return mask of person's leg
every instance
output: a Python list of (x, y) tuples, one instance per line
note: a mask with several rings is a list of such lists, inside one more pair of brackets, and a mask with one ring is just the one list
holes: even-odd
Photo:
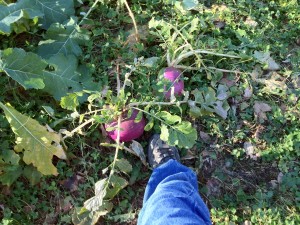
[[(138, 225), (166, 225), (170, 224), (175, 225), (192, 225), (211, 224), (209, 212), (206, 206), (199, 195), (197, 180), (196, 176), (193, 171), (178, 162), (165, 154), (162, 155), (167, 156), (168, 159), (156, 168), (154, 170), (147, 185), (144, 197), (143, 206), (138, 219)], [(166, 148), (165, 144), (163, 148)]]

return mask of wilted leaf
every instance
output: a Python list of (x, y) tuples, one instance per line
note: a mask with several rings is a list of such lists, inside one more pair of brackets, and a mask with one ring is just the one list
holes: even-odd
[(60, 136), (56, 133), (47, 131), (46, 127), (40, 125), (37, 121), (30, 118), (20, 113), (11, 106), (9, 104), (5, 105), (0, 102), (0, 106), (4, 111), (6, 117), (10, 124), (12, 129), (16, 136), (16, 140), (15, 151), (24, 153), (23, 160), (28, 165), (32, 163), (42, 174), (47, 175), (58, 175), (56, 167), (52, 163), (52, 158), (54, 154), (59, 158), (66, 159), (66, 156), (64, 152), (62, 147), (59, 145), (60, 141)]
[(62, 54), (66, 56), (70, 54), (74, 54), (76, 56), (82, 55), (82, 51), (79, 45), (84, 45), (88, 40), (89, 42), (89, 37), (87, 33), (77, 25), (76, 21), (72, 17), (68, 22), (63, 25), (58, 23), (52, 24), (45, 34), (45, 39), (49, 39), (48, 40), (40, 42), (38, 48), (38, 54), (46, 59), (50, 58), (54, 56)]
[(270, 55), (270, 52), (264, 52), (266, 53), (262, 52), (256, 51), (254, 53), (254, 57), (260, 62), (266, 65), (264, 68), (264, 69), (269, 70), (279, 70), (280, 68), (279, 66)]
[(217, 101), (215, 107), (214, 105), (214, 109), (215, 113), (222, 117), (224, 119), (228, 118), (227, 117), (227, 111), (230, 109), (228, 108), (223, 107), (223, 104), (225, 104), (221, 101)]
[(255, 116), (256, 116), (262, 121), (266, 120), (267, 119), (266, 115), (266, 111), (267, 112), (271, 111), (271, 107), (267, 104), (262, 102), (258, 102), (256, 101), (254, 105), (254, 110)]
[(111, 199), (118, 194), (120, 190), (124, 189), (128, 184), (128, 183), (125, 179), (114, 174), (112, 175), (111, 176), (109, 181), (110, 186), (107, 190), (105, 198)]
[(126, 173), (130, 173), (132, 170), (132, 165), (127, 161), (129, 160), (123, 159), (117, 159), (115, 162), (116, 167), (122, 172)]
[(256, 153), (255, 154), (255, 150), (253, 144), (250, 142), (244, 142), (244, 149), (247, 156), (248, 157), (254, 160), (257, 160), (257, 156), (258, 157)]
[(247, 86), (244, 92), (244, 97), (246, 98), (250, 98), (252, 95), (252, 89), (248, 87)]
[(141, 144), (138, 142), (134, 140), (132, 140), (132, 142), (130, 146), (130, 150), (131, 149), (135, 152), (137, 156), (139, 156), (144, 165), (147, 165), (146, 158), (145, 153), (144, 155), (144, 150)]
[(72, 220), (73, 224), (78, 225), (95, 225), (98, 221), (100, 217), (105, 215), (111, 211), (113, 207), (113, 204), (110, 202), (104, 201), (102, 205), (99, 207), (97, 211), (88, 211), (87, 209), (83, 208), (78, 212), (79, 211), (75, 211), (72, 216)]
[(95, 185), (95, 196), (89, 199), (84, 202), (84, 208), (91, 212), (99, 210), (100, 206), (101, 208), (104, 202), (104, 199), (107, 193), (107, 186), (108, 178), (104, 178), (104, 179), (98, 181)]
[(255, 28), (258, 24), (257, 22), (250, 17), (247, 17), (245, 22), (243, 22), (247, 25)]
[(67, 190), (71, 192), (77, 191), (78, 190), (78, 186), (79, 182), (82, 178), (82, 177), (76, 174), (74, 174), (70, 177), (69, 177), (66, 179), (60, 182), (63, 187)]
[(265, 85), (265, 87), (262, 91), (269, 93), (276, 94), (280, 94), (278, 93), (283, 92), (287, 90), (288, 88), (283, 77), (282, 77), (278, 74), (275, 72), (274, 71), (269, 79), (265, 79), (261, 78), (260, 79), (256, 79), (256, 81)]

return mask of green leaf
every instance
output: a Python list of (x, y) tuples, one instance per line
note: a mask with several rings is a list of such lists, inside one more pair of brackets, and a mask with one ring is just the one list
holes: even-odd
[(77, 93), (72, 93), (67, 95), (67, 96), (61, 98), (60, 104), (62, 108), (75, 111), (77, 106), (79, 106), (79, 102), (78, 97), (82, 96), (84, 94), (81, 92), (75, 92)]
[[(48, 64), (37, 55), (33, 53), (27, 53), (22, 49), (14, 48), (16, 49), (9, 48), (3, 51), (0, 51), (0, 70), (4, 71), (5, 73), (20, 84), (26, 89), (31, 87), (30, 79), (38, 79), (43, 78), (43, 71)], [(27, 85), (25, 81), (29, 82)]]
[(158, 112), (156, 115), (156, 116), (161, 118), (167, 123), (170, 125), (177, 123), (180, 123), (181, 121), (181, 117), (177, 116), (178, 115), (173, 115), (166, 111), (160, 111), (162, 112)]
[(79, 45), (82, 44), (82, 45), (86, 44), (89, 40), (89, 35), (82, 29), (78, 26), (75, 19), (71, 18), (66, 24), (57, 24), (59, 23), (52, 24), (45, 34), (45, 39), (49, 39), (46, 41), (40, 41), (38, 48), (38, 54), (46, 59), (50, 58), (56, 55), (62, 54), (66, 56), (70, 54), (74, 54), (76, 56), (82, 55), (82, 51)]
[(125, 159), (117, 159), (115, 162), (116, 167), (122, 172), (126, 173), (130, 173), (132, 170), (132, 165)]
[(42, 89), (46, 86), (45, 85), (42, 79), (40, 78), (31, 78), (28, 80), (24, 81), (24, 85), (25, 84), (27, 88)]
[[(61, 1), (57, 0), (57, 1), (53, 0), (49, 1), (50, 0), (37, 0), (35, 1), (37, 5), (37, 6), (44, 14), (43, 18), (41, 19), (42, 27), (46, 29), (48, 29), (52, 23), (62, 23), (67, 20), (71, 16), (75, 13), (73, 0), (65, 0)], [(31, 3), (32, 5), (32, 0)]]
[(20, 156), (13, 151), (11, 150), (3, 150), (2, 152), (1, 150), (0, 161), (0, 181), (3, 185), (7, 185), (10, 186), (22, 173), (22, 169), (19, 164)]
[(183, 9), (186, 10), (191, 10), (195, 8), (196, 8), (199, 3), (199, 1), (197, 0), (183, 0), (182, 5)]
[(100, 217), (105, 215), (111, 211), (113, 207), (113, 204), (110, 202), (104, 201), (102, 205), (99, 207), (97, 211), (88, 211), (87, 209), (83, 208), (81, 208), (81, 210), (73, 212), (72, 219), (73, 224), (78, 225), (95, 225), (98, 221)]
[(58, 100), (62, 97), (67, 95), (67, 93), (79, 92), (86, 88), (92, 89), (92, 80), (89, 74), (83, 76), (77, 71), (78, 67), (78, 62), (75, 56), (71, 55), (66, 56), (62, 55), (57, 55), (51, 58), (46, 61), (42, 59), (37, 55), (33, 53), (28, 53), (21, 49), (15, 48), (13, 49), (7, 49), (3, 51), (0, 51), (0, 70), (2, 70), (9, 76), (23, 86), (25, 89), (30, 88), (41, 88), (43, 83), (45, 86), (43, 90), (53, 95), (54, 98)]
[(37, 172), (36, 168), (31, 165), (29, 165), (24, 168), (23, 174), (29, 181), (31, 185), (33, 185), (37, 184), (40, 180), (42, 176), (42, 175), (38, 170)]
[(195, 143), (197, 139), (197, 133), (196, 129), (192, 127), (191, 123), (186, 121), (184, 121), (174, 126), (168, 127), (167, 126), (163, 124), (161, 127), (161, 133), (160, 138), (164, 141), (166, 141), (169, 145), (173, 146), (177, 145), (180, 148), (192, 148)]
[(150, 68), (155, 66), (158, 62), (160, 58), (158, 57), (149, 57), (151, 58), (146, 58), (142, 64), (143, 66), (148, 67)]
[(109, 183), (112, 188), (109, 188), (107, 191), (105, 198), (110, 199), (111, 199), (118, 194), (120, 190), (124, 189), (128, 184), (128, 183), (125, 179), (114, 174), (110, 177)]
[(22, 31), (25, 29), (20, 29), (18, 28), (24, 24), (21, 24), (27, 21), (25, 20), (35, 20), (36, 18), (40, 18), (44, 16), (44, 15), (36, 6), (35, 1), (27, 0), (19, 0), (18, 2), (4, 6), (5, 5), (0, 5), (0, 34), (6, 34), (8, 35), (14, 31)]
[(52, 159), (54, 155), (62, 159), (67, 159), (63, 149), (60, 145), (60, 136), (56, 133), (48, 131), (46, 127), (42, 126), (35, 120), (31, 119), (31, 118), (20, 113), (8, 104), (5, 105), (0, 102), (0, 106), (4, 111), (6, 117), (11, 126), (12, 129), (16, 136), (16, 140), (15, 151), (19, 152), (23, 152), (23, 161), (28, 165), (32, 163), (42, 174), (47, 175), (58, 175), (56, 167), (52, 163)]
[(152, 116), (149, 121), (144, 128), (145, 131), (147, 131), (151, 130), (154, 125), (154, 120)]
[(190, 111), (189, 112), (192, 117), (199, 118), (202, 114), (201, 113), (201, 109), (199, 107), (195, 106), (190, 106)]

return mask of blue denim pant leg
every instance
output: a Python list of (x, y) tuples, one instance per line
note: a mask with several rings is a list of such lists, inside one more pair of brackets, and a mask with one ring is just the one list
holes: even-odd
[(160, 166), (153, 171), (146, 188), (144, 196), (143, 207), (139, 215), (138, 221), (138, 225), (204, 225), (211, 224), (209, 210), (199, 195), (196, 175), (192, 170), (184, 166), (175, 160), (169, 160), (169, 161)]

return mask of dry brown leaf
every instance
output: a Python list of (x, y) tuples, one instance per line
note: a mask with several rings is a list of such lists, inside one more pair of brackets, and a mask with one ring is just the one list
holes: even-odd
[(257, 118), (262, 122), (264, 122), (264, 120), (267, 120), (266, 112), (267, 112), (271, 111), (271, 107), (268, 104), (261, 102), (256, 101), (254, 105), (254, 113)]
[(244, 92), (244, 98), (250, 98), (251, 97), (253, 92), (252, 93), (252, 88), (248, 87), (247, 87)]
[(211, 138), (207, 133), (200, 131), (200, 137), (204, 142), (208, 144), (211, 143)]

